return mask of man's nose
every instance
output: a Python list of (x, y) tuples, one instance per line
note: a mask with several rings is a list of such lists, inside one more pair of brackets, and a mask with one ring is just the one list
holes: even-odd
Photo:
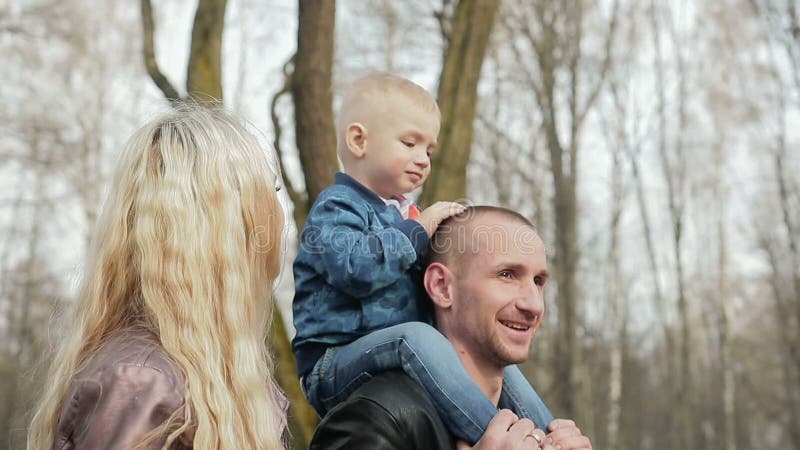
[(529, 311), (535, 314), (539, 315), (543, 312), (544, 304), (543, 293), (539, 286), (533, 281), (526, 283), (521, 287), (522, 293), (520, 301), (517, 302), (518, 307), (523, 310)]

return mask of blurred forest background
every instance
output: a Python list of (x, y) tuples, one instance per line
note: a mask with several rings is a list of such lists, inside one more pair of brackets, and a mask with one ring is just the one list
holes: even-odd
[(284, 204), (295, 222), (287, 234), (287, 262), (276, 293), (282, 311), (272, 335), (281, 384), (293, 400), (291, 427), (294, 448), (306, 448), (316, 419), (299, 392), (290, 351), (291, 261), (296, 234), (315, 195), (331, 181), (336, 165), (332, 116), (344, 86), (370, 70), (388, 70), (413, 79), (437, 94), (443, 113), (442, 144), (419, 202), (458, 199), (509, 206), (534, 219), (549, 249), (554, 281), (549, 289), (545, 321), (535, 340), (531, 360), (523, 368), (557, 417), (573, 417), (598, 449), (800, 449), (800, 31), (800, 2), (793, 0), (579, 0), (557, 1), (511, 0), (209, 0), (189, 1), (1, 0), (0, 5), (0, 375), (0, 448), (22, 449), (31, 407), (43, 381), (40, 369), (47, 350), (63, 329), (59, 314), (73, 301), (86, 249), (118, 151), (135, 127), (171, 105), (166, 98), (216, 97), (263, 129), (267, 143), (279, 150), (286, 183)]

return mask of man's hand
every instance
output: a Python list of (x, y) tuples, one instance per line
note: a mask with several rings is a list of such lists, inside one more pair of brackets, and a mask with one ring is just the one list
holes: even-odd
[(466, 207), (460, 204), (453, 202), (437, 202), (432, 205), (421, 212), (419, 217), (416, 219), (424, 228), (430, 238), (431, 237), (441, 222), (447, 218), (465, 211)]
[(490, 422), (484, 434), (474, 447), (469, 447), (461, 441), (458, 445), (458, 449), (470, 448), (474, 450), (537, 450), (541, 448), (538, 441), (543, 441), (545, 435), (544, 431), (537, 429), (532, 421), (528, 419), (519, 419), (511, 410), (503, 409), (498, 412)]
[(573, 420), (559, 419), (554, 419), (548, 426), (550, 432), (545, 439), (545, 449), (550, 445), (560, 445), (560, 450), (592, 450), (592, 446), (589, 438), (583, 435)]
[(544, 431), (535, 427), (534, 423), (528, 419), (519, 419), (512, 411), (505, 409), (500, 411), (490, 422), (482, 438), (473, 448), (460, 440), (457, 445), (457, 450), (464, 450), (468, 449), (481, 450), (592, 450), (592, 446), (588, 437), (584, 436), (572, 420), (556, 419), (551, 422), (548, 427), (550, 434), (546, 436)]

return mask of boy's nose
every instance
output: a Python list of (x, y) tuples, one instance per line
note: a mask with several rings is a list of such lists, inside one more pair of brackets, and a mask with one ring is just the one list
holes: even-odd
[(426, 155), (428, 154), (422, 154), (424, 155), (418, 156), (414, 159), (414, 163), (419, 166), (423, 168), (427, 168), (430, 164), (430, 158)]

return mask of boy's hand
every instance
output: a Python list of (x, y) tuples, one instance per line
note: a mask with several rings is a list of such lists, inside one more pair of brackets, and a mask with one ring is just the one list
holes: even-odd
[(421, 212), (419, 217), (416, 219), (425, 229), (429, 237), (431, 237), (441, 222), (447, 218), (465, 211), (466, 207), (460, 204), (453, 202), (437, 202), (432, 205)]

